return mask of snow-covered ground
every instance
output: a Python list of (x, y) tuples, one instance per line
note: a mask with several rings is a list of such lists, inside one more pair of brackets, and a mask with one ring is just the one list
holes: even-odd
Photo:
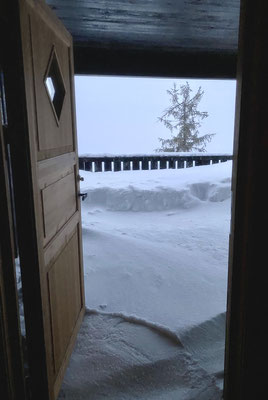
[(213, 400), (222, 398), (219, 390), (222, 386), (227, 278), (228, 243), (230, 224), (231, 176), (232, 162), (175, 170), (164, 170), (94, 173), (79, 171), (84, 178), (80, 190), (89, 194), (82, 204), (83, 238), (86, 304), (88, 309), (75, 351), (65, 378), (60, 398), (73, 399), (146, 399)]

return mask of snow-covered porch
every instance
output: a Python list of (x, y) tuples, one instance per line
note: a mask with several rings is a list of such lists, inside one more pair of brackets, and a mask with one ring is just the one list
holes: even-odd
[(64, 382), (59, 398), (74, 399), (135, 399), (220, 399), (223, 380), (227, 281), (228, 247), (230, 224), (231, 177), (232, 161), (224, 163), (178, 170), (171, 170), (108, 172), (99, 174), (79, 171), (84, 178), (80, 188), (89, 195), (82, 205), (83, 239), (86, 301), (88, 310)]

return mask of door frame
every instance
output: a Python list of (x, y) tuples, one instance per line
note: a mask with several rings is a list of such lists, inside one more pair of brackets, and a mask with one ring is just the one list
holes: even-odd
[[(5, 82), (6, 101), (7, 109), (9, 140), (11, 151), (11, 159), (13, 171), (14, 195), (18, 240), (19, 249), (23, 246), (28, 265), (39, 265), (39, 254), (37, 246), (33, 246), (36, 235), (36, 222), (33, 187), (32, 182), (31, 159), (29, 151), (29, 140), (26, 101), (23, 58), (20, 23), (20, 0), (10, 1), (2, 1), (4, 18), (3, 31), (9, 32), (8, 39), (2, 41), (1, 46), (6, 57), (3, 57), (2, 64)], [(31, 298), (33, 294), (35, 299), (31, 315), (24, 314), (26, 319), (35, 321), (35, 324), (28, 324), (27, 341), (27, 346), (32, 348), (31, 353), (34, 359), (28, 359), (29, 365), (36, 365), (37, 360), (40, 359), (40, 370), (32, 368), (29, 383), (30, 395), (40, 393), (39, 399), (48, 399), (48, 376), (47, 378), (45, 343), (43, 321), (40, 315), (39, 311), (42, 306), (40, 283), (37, 269), (25, 268), (23, 274), (29, 274), (27, 280), (33, 282), (30, 288), (23, 287), (23, 301), (31, 303)], [(21, 257), (20, 262), (25, 265), (25, 260)]]
[(267, 150), (268, 146), (267, 125), (268, 104), (267, 100), (268, 82), (268, 63), (266, 55), (268, 44), (268, 27), (267, 23), (268, 3), (261, 1), (241, 0), (239, 42), (237, 70), (237, 84), (234, 147), (234, 156), (232, 186), (233, 194), (229, 257), (228, 292), (225, 363), (225, 375), (224, 398), (230, 400), (262, 399), (267, 396), (265, 385), (267, 379), (266, 350), (268, 330), (264, 320), (268, 314), (267, 285), (264, 275), (267, 264), (267, 234), (267, 198), (265, 194), (265, 184), (267, 180)]
[[(0, 233), (0, 355), (0, 381), (1, 387), (0, 392), (7, 400), (18, 399), (26, 400), (26, 395), (25, 380), (23, 364), (23, 353), (20, 324), (15, 264), (15, 256), (13, 222), (13, 218), (11, 208), (11, 202), (10, 185), (7, 164), (7, 150), (8, 130), (2, 124), (2, 119), (4, 119), (0, 104), (0, 203), (0, 224), (1, 228)], [(0, 87), (0, 97), (5, 95)], [(0, 63), (0, 74), (1, 72), (1, 61)]]

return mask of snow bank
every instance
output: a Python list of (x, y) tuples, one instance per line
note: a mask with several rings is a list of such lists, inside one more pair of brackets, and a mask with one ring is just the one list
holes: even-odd
[(188, 209), (196, 206), (202, 201), (221, 202), (231, 197), (231, 192), (230, 188), (231, 182), (230, 175), (231, 162), (185, 169), (173, 170), (131, 171), (125, 176), (126, 172), (119, 172), (115, 173), (111, 172), (102, 173), (97, 176), (89, 172), (80, 171), (85, 180), (81, 186), (84, 191), (87, 191), (88, 197), (85, 201), (88, 206), (95, 207), (99, 207), (111, 211), (158, 211), (176, 209)]

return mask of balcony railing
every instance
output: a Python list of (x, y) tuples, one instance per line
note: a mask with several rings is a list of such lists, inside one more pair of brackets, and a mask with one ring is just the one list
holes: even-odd
[(190, 168), (188, 167), (207, 165), (228, 161), (233, 159), (233, 156), (229, 154), (210, 154), (206, 153), (202, 154), (198, 153), (157, 153), (159, 154), (112, 155), (108, 154), (100, 155), (83, 155), (79, 156), (79, 169), (82, 170), (94, 172), (119, 171), (142, 170), (172, 169)]

